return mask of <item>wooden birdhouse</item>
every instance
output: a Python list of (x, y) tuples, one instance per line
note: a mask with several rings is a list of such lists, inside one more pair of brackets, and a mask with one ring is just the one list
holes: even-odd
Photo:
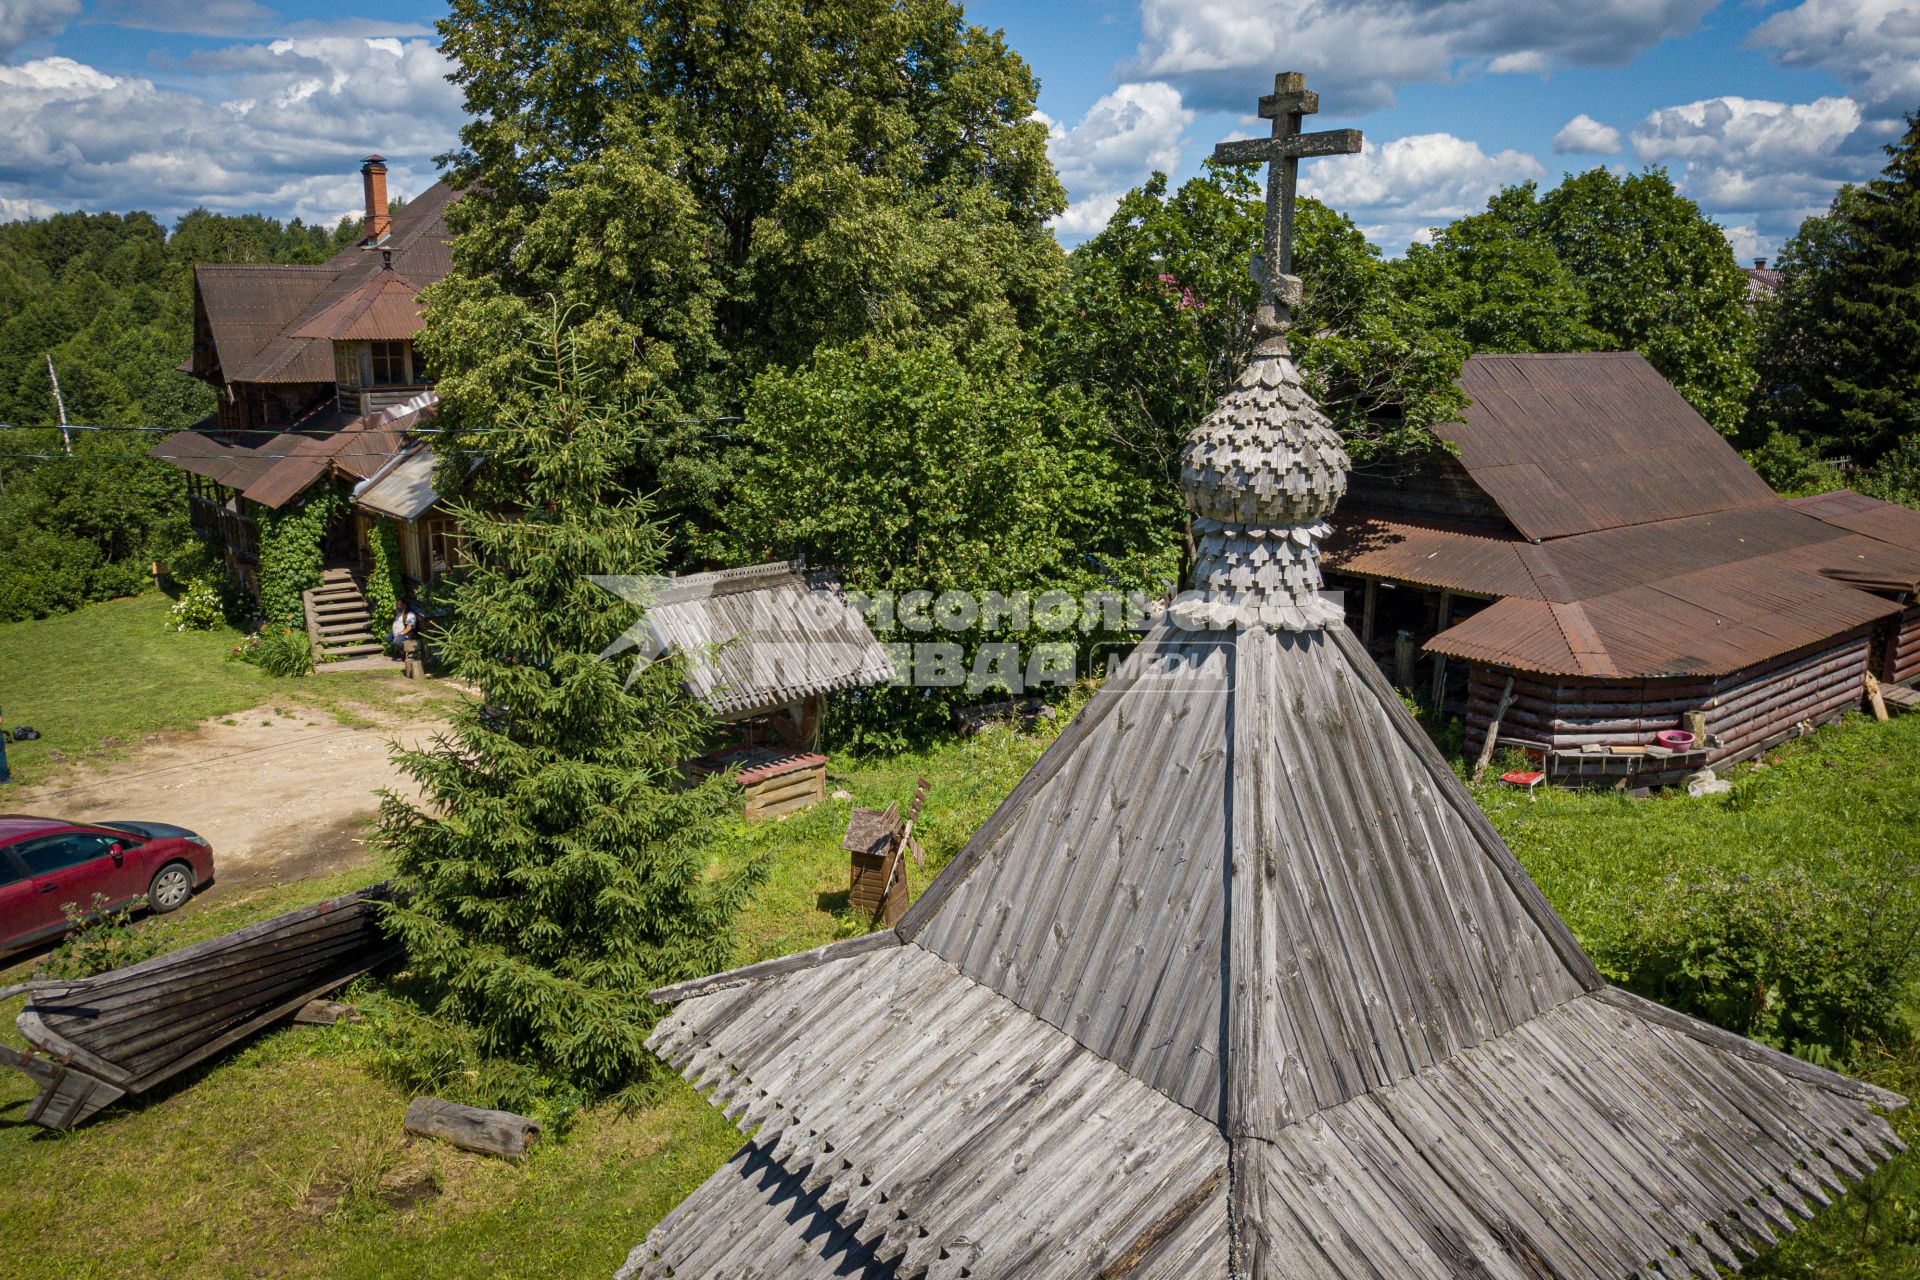
[(854, 808), (842, 847), (851, 853), (850, 906), (889, 926), (899, 919), (908, 905), (908, 888), (903, 859), (910, 848), (918, 865), (924, 866), (924, 856), (911, 834), (924, 802), (928, 782), (919, 778), (906, 821), (901, 820), (898, 804), (891, 804), (883, 811)]

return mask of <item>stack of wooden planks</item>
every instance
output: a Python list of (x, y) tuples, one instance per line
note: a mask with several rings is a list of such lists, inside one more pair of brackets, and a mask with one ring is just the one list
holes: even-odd
[(69, 1128), (125, 1095), (144, 1092), (297, 1011), (309, 1001), (398, 954), (401, 948), (382, 930), (377, 916), (386, 890), (376, 887), (318, 903), (145, 962), (83, 980), (31, 984), (31, 997), (16, 1022), (31, 1050), (0, 1049), (0, 1058), (33, 1078), (42, 1088), (24, 1118), (52, 1129)]

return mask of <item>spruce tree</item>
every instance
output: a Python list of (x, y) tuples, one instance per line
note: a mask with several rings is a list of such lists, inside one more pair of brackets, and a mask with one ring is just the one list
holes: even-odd
[(557, 320), (542, 323), (522, 358), (512, 413), (493, 430), (443, 438), (442, 471), (464, 471), (468, 450), (486, 451), (456, 513), (470, 535), (471, 565), (449, 593), (453, 619), (437, 650), (455, 676), (479, 691), (429, 746), (394, 757), (423, 793), (417, 804), (391, 793), (383, 797), (379, 844), (395, 863), (399, 901), (388, 916), (436, 1013), (471, 1028), (482, 1048), (597, 1093), (624, 1089), (652, 1069), (643, 1042), (656, 1013), (648, 989), (726, 967), (736, 914), (764, 867), (710, 876), (711, 837), (731, 798), (723, 781), (684, 786), (679, 766), (698, 751), (711, 724), (704, 708), (682, 689), (680, 663), (669, 658), (641, 668), (599, 657), (636, 619), (633, 607), (589, 581), (591, 576), (658, 573), (665, 539), (646, 502), (623, 484), (647, 425), (621, 403), (607, 376), (583, 358), (576, 335)]
[(1825, 450), (1847, 454), (1862, 464), (1876, 461), (1920, 426), (1920, 111), (1908, 116), (1905, 136), (1887, 148), (1890, 160), (1879, 179), (1841, 190), (1827, 214), (1807, 219), (1781, 257), (1781, 291), (1766, 307), (1759, 367), (1764, 383), (1754, 416), (1761, 427), (1777, 426)]

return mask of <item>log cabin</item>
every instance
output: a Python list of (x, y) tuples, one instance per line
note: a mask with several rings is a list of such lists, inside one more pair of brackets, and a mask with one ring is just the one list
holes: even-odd
[(365, 201), (362, 239), (322, 265), (199, 264), (194, 277), (195, 341), (181, 370), (214, 387), (220, 397), (215, 414), (155, 446), (150, 453), (186, 471), (191, 525), (218, 549), (230, 577), (253, 595), (259, 592), (259, 520), (264, 514), (294, 510), (324, 488), (348, 498), (342, 515), (324, 532), (330, 625), (315, 629), (317, 657), (349, 657), (373, 648), (386, 621), (355, 610), (383, 523), (391, 527), (406, 582), (415, 588), (460, 561), (461, 533), (431, 491), (434, 456), (423, 432), (438, 406), (431, 373), (414, 342), (424, 322), (419, 294), (451, 270), (446, 210), (460, 194), (439, 182), (396, 210), (389, 207), (385, 161), (374, 154), (360, 168)]
[(705, 703), (720, 725), (721, 742), (688, 765), (695, 776), (732, 768), (743, 795), (743, 811), (748, 818), (777, 817), (809, 806), (824, 798), (826, 758), (817, 750), (828, 694), (892, 681), (896, 669), (858, 611), (843, 598), (832, 575), (799, 562), (780, 562), (670, 578), (645, 604), (643, 653), (650, 658), (677, 652), (686, 658), (686, 688)]
[[(1355, 475), (1323, 559), (1329, 584), (1344, 590), (1349, 626), (1398, 683), (1464, 717), (1467, 751), (1476, 753), (1498, 712), (1500, 740), (1529, 747), (1557, 781), (1633, 786), (1670, 784), (1703, 767), (1746, 759), (1859, 705), (1868, 672), (1887, 684), (1920, 679), (1920, 513), (1850, 492), (1783, 501), (1644, 358), (1632, 352), (1564, 355), (1480, 355), (1468, 360), (1459, 383), (1472, 402), (1460, 421), (1436, 429), (1450, 447), (1394, 474)], [(1662, 745), (1660, 733), (1693, 732), (1691, 747)]]

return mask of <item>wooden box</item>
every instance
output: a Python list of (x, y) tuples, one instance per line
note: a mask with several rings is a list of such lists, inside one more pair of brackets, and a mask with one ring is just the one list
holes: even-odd
[(896, 855), (889, 885), (889, 856), (902, 833), (898, 805), (891, 805), (884, 811), (854, 808), (842, 847), (851, 853), (850, 904), (854, 910), (879, 919), (887, 925), (896, 922), (906, 909), (908, 897), (907, 877), (902, 857)]

